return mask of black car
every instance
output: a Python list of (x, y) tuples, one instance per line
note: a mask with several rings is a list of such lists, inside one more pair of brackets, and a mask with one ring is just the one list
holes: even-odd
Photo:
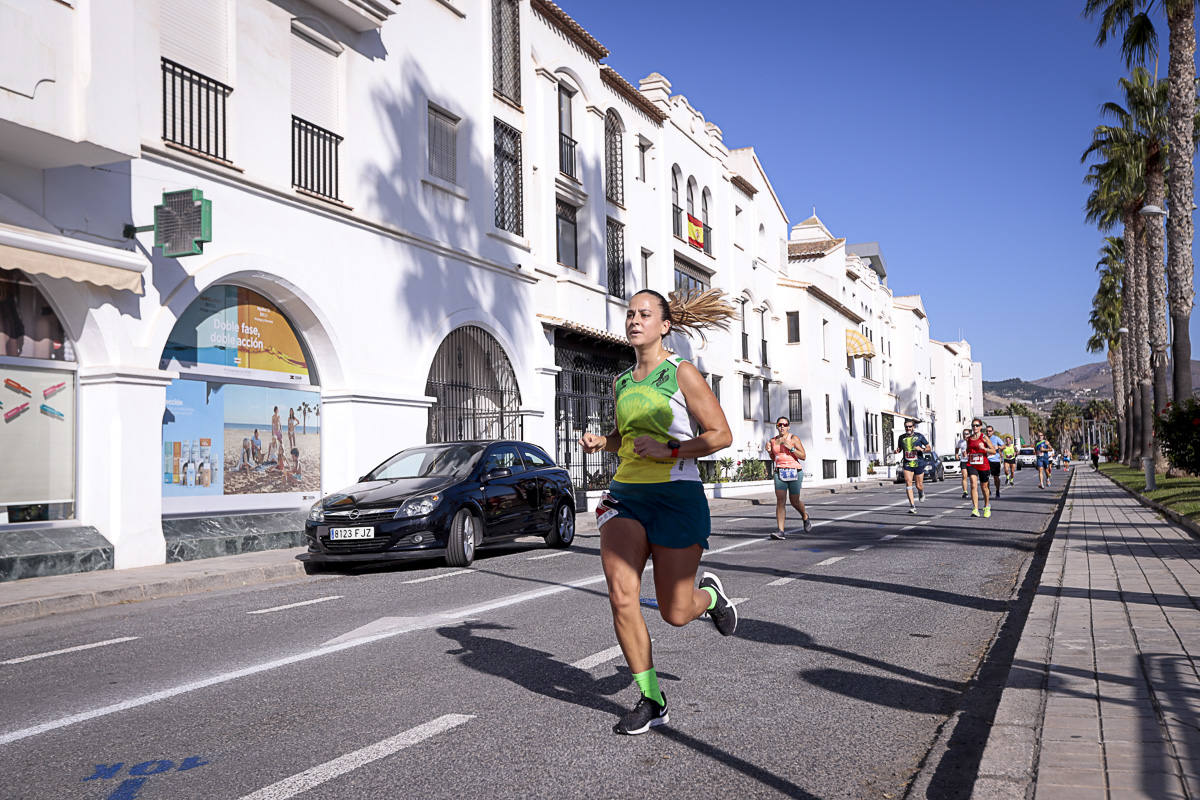
[[(945, 479), (945, 473), (943, 464), (935, 452), (921, 452), (921, 459), (923, 467), (924, 480), (929, 481), (941, 481)], [(903, 483), (904, 479), (903, 470), (899, 469), (893, 483)]]
[(329, 495), (312, 506), (305, 528), (309, 550), (297, 556), (309, 575), (338, 565), (442, 556), (448, 565), (459, 567), (471, 564), (477, 548), (532, 534), (542, 535), (551, 547), (568, 548), (575, 535), (574, 492), (570, 476), (539, 447), (520, 441), (475, 442), (424, 445), (403, 450), (363, 476), (355, 485)]

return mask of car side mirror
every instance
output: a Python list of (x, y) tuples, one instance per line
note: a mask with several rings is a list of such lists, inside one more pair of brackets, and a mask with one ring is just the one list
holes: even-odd
[(502, 478), (509, 477), (512, 475), (512, 470), (508, 468), (498, 468), (492, 470), (485, 474), (484, 479), (486, 481)]
[(359, 477), (357, 480), (359, 483), (371, 481), (372, 479), (369, 474)]

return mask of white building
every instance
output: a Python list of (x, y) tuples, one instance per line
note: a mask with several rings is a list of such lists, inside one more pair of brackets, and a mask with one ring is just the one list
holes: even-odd
[[(612, 424), (611, 379), (632, 360), (622, 335), (625, 301), (636, 290), (720, 286), (740, 305), (741, 319), (730, 333), (670, 343), (708, 375), (733, 426), (735, 458), (759, 458), (778, 413), (802, 414), (812, 464), (834, 462), (828, 482), (845, 480), (884, 450), (882, 413), (921, 413), (919, 402), (887, 396), (888, 385), (928, 385), (929, 364), (891, 362), (890, 330), (921, 306), (894, 306), (880, 259), (851, 254), (816, 221), (797, 226), (820, 249), (819, 265), (791, 256), (787, 217), (753, 149), (727, 149), (720, 130), (656, 73), (633, 85), (602, 62), (608, 50), (549, 0), (294, 0), (120, 0), (29, 3), (0, 0), (0, 91), (0, 398), (0, 451), (22, 455), (0, 462), (0, 580), (59, 571), (131, 566), (293, 544), (306, 506), (407, 445), (458, 438), (524, 437), (554, 453), (583, 490), (605, 485), (614, 465), (611, 455), (582, 456), (578, 435)], [(211, 206), (211, 238), (189, 256), (166, 255), (147, 231), (126, 237), (126, 227), (205, 218), (199, 195)], [(847, 330), (879, 343), (877, 368), (866, 351), (846, 357)], [(190, 235), (167, 249), (192, 251)]]
[(945, 342), (931, 340), (932, 356), (932, 373), (934, 417), (931, 421), (932, 434), (931, 441), (939, 454), (952, 454), (956, 443), (962, 436), (962, 431), (970, 428), (974, 404), (972, 366), (970, 346), (967, 341)]

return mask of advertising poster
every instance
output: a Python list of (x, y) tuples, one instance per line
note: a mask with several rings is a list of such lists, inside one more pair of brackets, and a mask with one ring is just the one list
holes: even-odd
[(69, 503), (74, 501), (75, 467), (75, 377), (74, 372), (0, 365), (0, 506), (48, 503)]
[(219, 495), (223, 493), (224, 471), (220, 448), (223, 441), (223, 408), (222, 385), (203, 381), (175, 380), (168, 386), (163, 425), (162, 471), (164, 497)]
[(164, 349), (162, 368), (184, 370), (203, 365), (209, 373), (215, 371), (244, 378), (253, 376), (254, 371), (271, 380), (285, 379), (301, 384), (309, 383), (308, 369), (303, 349), (289, 322), (270, 301), (253, 291), (235, 286), (215, 286), (204, 291), (188, 308), (175, 325)]
[(214, 381), (178, 379), (168, 387), (163, 427), (162, 468), (164, 497), (184, 497), (320, 491), (320, 394), (314, 391), (235, 384)]

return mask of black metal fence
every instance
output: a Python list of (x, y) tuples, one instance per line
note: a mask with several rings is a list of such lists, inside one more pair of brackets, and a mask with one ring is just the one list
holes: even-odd
[(440, 345), (431, 366), (425, 392), (437, 400), (429, 410), (427, 436), (427, 442), (442, 442), (481, 439), (523, 439), (523, 420), (520, 414), (521, 399), (514, 371), (507, 356), (495, 338), (477, 326), (463, 326), (452, 331)]
[(560, 171), (565, 174), (573, 178), (577, 178), (576, 167), (576, 141), (565, 133), (560, 133)]
[(292, 120), (292, 182), (294, 186), (330, 199), (339, 200), (338, 159), (338, 149), (343, 137), (293, 115)]
[(615, 404), (613, 396), (613, 379), (633, 364), (632, 351), (623, 356), (616, 352), (607, 353), (556, 343), (555, 360), (561, 370), (556, 377), (556, 457), (560, 465), (569, 471), (576, 489), (606, 489), (619, 464), (616, 454), (605, 452), (585, 454), (578, 441), (584, 432), (608, 434), (615, 423)]
[(607, 268), (608, 290), (609, 295), (619, 298), (625, 298), (625, 267), (624, 244), (624, 226), (615, 220), (607, 219)]
[(520, 132), (500, 120), (494, 119), (494, 194), (496, 227), (523, 236), (522, 149)]
[(166, 141), (223, 161), (228, 161), (226, 145), (226, 99), (232, 91), (231, 87), (168, 59), (162, 58), (162, 137)]

